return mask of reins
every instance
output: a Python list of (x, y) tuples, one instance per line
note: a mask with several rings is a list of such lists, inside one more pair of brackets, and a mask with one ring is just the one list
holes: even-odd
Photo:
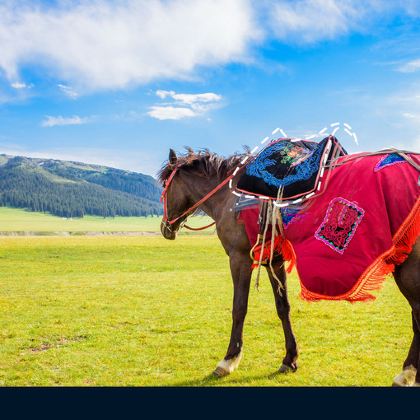
[(213, 221), (213, 222), (205, 226), (197, 228), (191, 227), (185, 224), (182, 226), (189, 230), (194, 231), (199, 231), (204, 230), (211, 227), (211, 226), (215, 225), (216, 222)]

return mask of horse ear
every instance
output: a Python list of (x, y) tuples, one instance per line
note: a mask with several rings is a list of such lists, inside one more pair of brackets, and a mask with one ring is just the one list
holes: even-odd
[(176, 152), (172, 149), (170, 149), (169, 154), (169, 159), (168, 159), (170, 164), (175, 165), (177, 161), (177, 159)]

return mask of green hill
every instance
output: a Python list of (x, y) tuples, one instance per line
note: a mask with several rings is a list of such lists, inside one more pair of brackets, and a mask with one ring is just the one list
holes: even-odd
[(110, 216), (144, 216), (152, 214), (161, 214), (162, 210), (159, 200), (161, 189), (153, 177), (138, 173), (97, 165), (91, 165), (77, 162), (9, 156), (2, 154), (0, 158), (0, 206), (23, 208), (34, 211), (45, 212), (64, 217), (81, 217), (85, 215)]

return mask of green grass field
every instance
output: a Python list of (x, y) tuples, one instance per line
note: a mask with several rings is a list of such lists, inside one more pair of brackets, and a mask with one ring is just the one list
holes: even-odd
[(216, 237), (183, 237), (171, 242), (159, 237), (103, 237), (0, 237), (0, 385), (148, 385), (271, 386), (390, 385), (395, 374), (399, 372), (411, 340), (410, 309), (391, 278), (387, 280), (376, 301), (371, 303), (322, 302), (308, 303), (298, 299), (299, 287), (295, 275), (289, 277), (292, 319), (300, 350), (299, 369), (295, 374), (269, 377), (282, 363), (284, 342), (280, 324), (275, 312), (271, 288), (265, 275), (261, 280), (260, 292), (252, 289), (244, 333), (244, 358), (238, 370), (220, 381), (208, 376), (225, 353), (230, 333), (232, 289), (227, 259)]
[[(77, 219), (73, 219), (63, 218), (44, 213), (29, 212), (25, 210), (5, 207), (0, 207), (0, 232), (30, 232), (40, 234), (47, 234), (53, 232), (68, 232), (72, 233), (85, 232), (159, 232), (161, 217), (123, 217), (105, 218), (97, 216), (87, 216)], [(211, 218), (198, 216), (189, 219), (189, 224), (193, 227), (203, 226), (211, 222)]]

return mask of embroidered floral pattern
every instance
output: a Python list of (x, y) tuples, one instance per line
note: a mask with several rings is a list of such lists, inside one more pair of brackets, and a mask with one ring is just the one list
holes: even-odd
[(300, 146), (291, 143), (291, 144), (286, 145), (280, 153), (281, 159), (280, 163), (289, 165), (293, 167), (300, 163), (308, 157), (311, 153), (311, 151)]
[(332, 199), (327, 209), (326, 214), (322, 223), (315, 234), (315, 238), (323, 242), (332, 249), (338, 253), (343, 254), (355, 233), (357, 228), (361, 221), (364, 215), (364, 210), (355, 204), (341, 197)]
[(391, 153), (393, 154), (384, 155), (386, 156), (382, 157), (376, 165), (374, 169), (375, 173), (376, 172), (384, 168), (395, 164), (402, 163), (406, 162), (406, 161), (403, 157), (396, 153)]

